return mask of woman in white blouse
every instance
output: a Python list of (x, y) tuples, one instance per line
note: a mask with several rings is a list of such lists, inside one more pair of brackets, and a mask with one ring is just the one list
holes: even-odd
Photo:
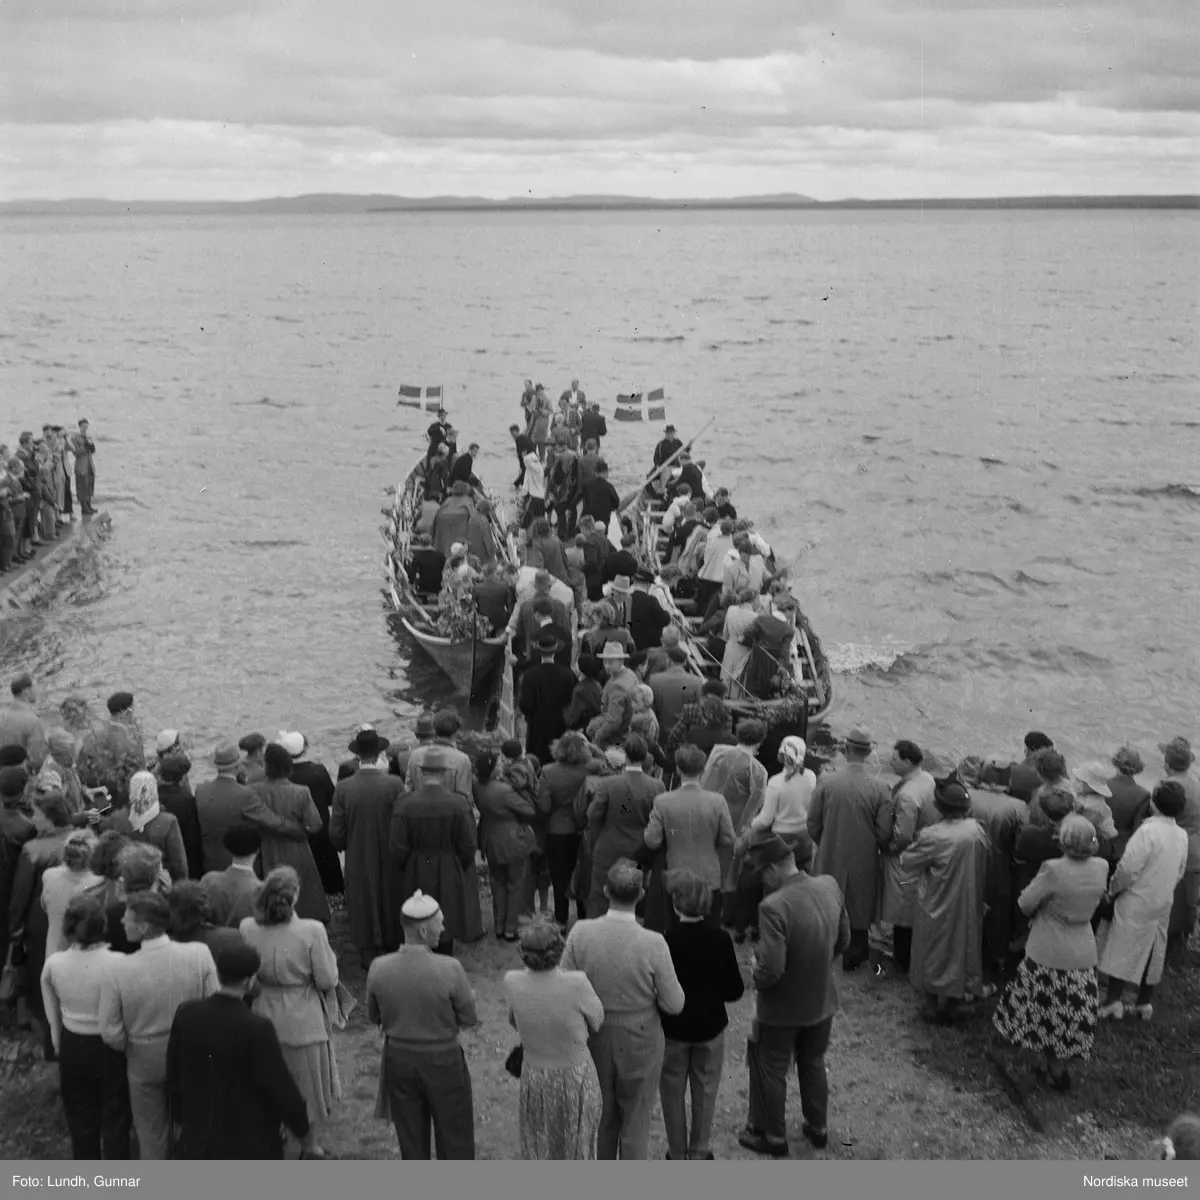
[(42, 970), (41, 989), (52, 1042), (58, 1059), (62, 1099), (75, 1159), (129, 1159), (131, 1118), (125, 1054), (107, 1047), (99, 1032), (100, 988), (111, 964), (124, 958), (106, 945), (106, 919), (103, 905), (95, 896), (83, 893), (69, 899), (62, 922), (62, 934), (67, 947), (49, 955)]
[(771, 777), (767, 784), (762, 808), (750, 823), (751, 836), (756, 830), (771, 830), (791, 844), (796, 843), (802, 834), (807, 832), (807, 812), (816, 784), (816, 777), (813, 771), (804, 767), (807, 750), (806, 743), (801, 737), (790, 736), (783, 739), (779, 754), (784, 765), (783, 771)]

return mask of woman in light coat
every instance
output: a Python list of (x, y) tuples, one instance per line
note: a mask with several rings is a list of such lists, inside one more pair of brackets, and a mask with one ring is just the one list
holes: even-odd
[(301, 886), (295, 870), (284, 865), (268, 873), (255, 902), (255, 916), (245, 918), (238, 927), (244, 941), (258, 950), (262, 962), (257, 976), (262, 989), (252, 1008), (256, 1014), (267, 1017), (275, 1028), (286, 1063), (306, 1102), (311, 1127), (301, 1149), (303, 1157), (322, 1158), (327, 1155), (317, 1146), (317, 1126), (329, 1117), (334, 1105), (341, 1097), (341, 1087), (327, 1013), (337, 1006), (338, 965), (322, 922), (297, 917), (295, 910)]
[(103, 879), (90, 869), (93, 835), (87, 832), (79, 832), (69, 835), (62, 852), (63, 860), (61, 864), (47, 867), (42, 876), (41, 905), (47, 916), (46, 958), (68, 946), (63, 931), (63, 920), (70, 900), (79, 892), (102, 885)]
[[(1186, 795), (1179, 784), (1167, 780), (1156, 788), (1151, 798), (1151, 814), (1132, 835), (1109, 884), (1109, 896), (1115, 901), (1112, 919), (1100, 926), (1099, 972), (1109, 978), (1100, 1017), (1121, 1020), (1126, 1014), (1147, 1021), (1153, 1016), (1152, 994), (1163, 973), (1168, 927), (1175, 889), (1185, 871), (1189, 838), (1175, 821), (1186, 805)], [(1127, 1009), (1121, 999), (1127, 983), (1140, 987), (1135, 1004)]]

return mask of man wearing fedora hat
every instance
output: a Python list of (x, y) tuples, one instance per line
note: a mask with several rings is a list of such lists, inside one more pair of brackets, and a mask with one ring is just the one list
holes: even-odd
[(917, 886), (910, 981), (923, 999), (923, 1017), (934, 1020), (950, 1019), (963, 999), (985, 997), (992, 989), (985, 988), (982, 958), (983, 921), (989, 853), (988, 837), (980, 823), (971, 816), (972, 798), (966, 787), (954, 776), (937, 782), (934, 802), (943, 819), (923, 829), (910, 847), (901, 854), (901, 867), (916, 876)]
[(815, 874), (833, 876), (845, 899), (852, 937), (842, 960), (843, 970), (853, 971), (869, 958), (869, 929), (874, 916), (881, 869), (880, 853), (890, 845), (894, 819), (891, 793), (886, 784), (866, 772), (866, 760), (874, 748), (869, 732), (856, 725), (845, 740), (845, 765), (835, 772), (823, 774), (818, 781), (807, 815), (807, 831), (816, 845)]
[(196, 811), (200, 826), (203, 867), (205, 872), (222, 871), (232, 863), (232, 857), (224, 843), (225, 834), (236, 825), (248, 824), (277, 836), (298, 840), (307, 840), (307, 834), (300, 822), (274, 813), (254, 791), (237, 780), (238, 773), (242, 765), (242, 753), (236, 745), (227, 742), (217, 748), (212, 757), (218, 776), (199, 785), (196, 790)]
[(587, 731), (589, 739), (602, 749), (619, 743), (629, 729), (633, 711), (633, 692), (639, 684), (637, 677), (628, 667), (624, 648), (617, 642), (607, 642), (599, 657), (609, 678), (602, 691), (601, 714), (590, 722)]
[(552, 633), (543, 633), (537, 642), (538, 662), (523, 674), (518, 705), (526, 721), (526, 753), (535, 754), (542, 765), (548, 764), (552, 761), (551, 744), (566, 731), (565, 711), (570, 703), (577, 680), (571, 668), (556, 664), (554, 659), (560, 648), (559, 639)]
[(419, 762), (420, 786), (394, 806), (388, 840), (392, 858), (401, 874), (399, 898), (402, 902), (418, 890), (437, 901), (443, 910), (446, 934), (453, 940), (474, 940), (482, 931), (478, 895), (474, 896), (474, 913), (470, 911), (471, 898), (466, 885), (466, 871), (474, 867), (477, 844), (475, 825), (468, 798), (447, 788), (445, 777), (451, 765), (440, 746), (432, 746)]
[(1177, 783), (1185, 795), (1185, 805), (1175, 822), (1188, 834), (1188, 850), (1184, 876), (1177, 886), (1168, 929), (1167, 961), (1173, 966), (1182, 966), (1187, 941), (1196, 927), (1198, 910), (1200, 906), (1200, 783), (1191, 772), (1195, 757), (1187, 738), (1179, 736), (1157, 746), (1164, 756), (1165, 780)]
[(786, 1156), (786, 1081), (791, 1062), (795, 1062), (800, 1090), (804, 1137), (818, 1149), (827, 1145), (828, 1084), (825, 1063), (833, 1019), (840, 1004), (831, 961), (850, 946), (850, 919), (837, 883), (827, 876), (811, 877), (812, 841), (805, 835), (795, 844), (770, 830), (756, 830), (746, 851), (746, 869), (760, 878), (766, 895), (759, 907), (760, 940), (754, 957), (753, 976), (756, 989), (756, 1012), (747, 1046), (749, 1074), (749, 1116), (737, 1140), (746, 1148), (778, 1158)]
[(676, 435), (676, 427), (672, 424), (667, 424), (663, 430), (663, 437), (656, 445), (653, 457), (653, 466), (660, 467), (674, 456), (676, 452), (682, 448), (683, 443)]
[(390, 742), (368, 726), (357, 732), (348, 748), (360, 763), (356, 772), (336, 784), (328, 834), (335, 849), (345, 853), (346, 907), (351, 929), (351, 936), (365, 968), (376, 955), (394, 950), (401, 940), (397, 917), (399, 906), (399, 876), (388, 846), (393, 810), (406, 789), (403, 780), (388, 773), (384, 754)]

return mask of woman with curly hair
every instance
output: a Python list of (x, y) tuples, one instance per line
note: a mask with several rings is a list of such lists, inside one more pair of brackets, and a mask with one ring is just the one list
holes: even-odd
[[(543, 769), (537, 799), (537, 807), (545, 817), (545, 850), (554, 897), (554, 916), (559, 927), (565, 931), (569, 918), (570, 882), (578, 859), (585, 814), (579, 801), (586, 779), (601, 772), (600, 763), (593, 756), (585, 738), (580, 732), (568, 730), (552, 745), (554, 760)], [(577, 915), (581, 920), (585, 914), (577, 902)]]
[(285, 865), (269, 872), (256, 898), (254, 916), (245, 918), (239, 927), (243, 940), (259, 952), (262, 964), (257, 976), (262, 989), (252, 1011), (269, 1019), (275, 1027), (287, 1065), (306, 1102), (310, 1126), (302, 1147), (302, 1157), (327, 1157), (316, 1141), (318, 1124), (328, 1119), (335, 1103), (341, 1098), (341, 1088), (323, 994), (333, 995), (339, 981), (337, 962), (322, 922), (298, 917), (295, 910), (301, 889), (297, 871)]
[(1018, 895), (1018, 906), (1032, 921), (1025, 952), (1015, 980), (1006, 990), (992, 1019), (996, 1030), (1007, 1042), (1044, 1057), (1046, 1071), (1054, 1088), (1065, 1092), (1071, 1083), (1065, 1060), (1090, 1058), (1099, 1004), (1096, 976), (1097, 950), (1090, 919), (1104, 895), (1108, 875), (1106, 862), (1097, 856), (1099, 838), (1090, 822), (1079, 814), (1065, 816), (1057, 833), (1063, 856), (1045, 861), (1033, 881)]
[(1144, 771), (1144, 763), (1139, 753), (1133, 748), (1126, 746), (1118, 750), (1110, 761), (1116, 772), (1107, 782), (1110, 793), (1109, 804), (1117, 834), (1111, 849), (1112, 859), (1114, 866), (1124, 852), (1130, 838), (1143, 821), (1150, 815), (1150, 791), (1135, 782), (1135, 777)]
[(525, 968), (508, 972), (503, 979), (511, 1023), (520, 1035), (523, 1052), (520, 1087), (519, 1118), (521, 1157), (527, 1160), (594, 1160), (603, 1101), (596, 1069), (588, 1047), (588, 1037), (600, 1029), (604, 1018), (603, 1006), (583, 971), (563, 971), (559, 966), (566, 941), (556, 924), (537, 918), (520, 934), (520, 955)]

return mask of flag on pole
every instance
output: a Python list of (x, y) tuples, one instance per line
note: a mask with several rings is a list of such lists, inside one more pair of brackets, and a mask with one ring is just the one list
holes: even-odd
[(617, 398), (617, 407), (614, 413), (614, 418), (621, 421), (666, 421), (664, 389), (660, 387), (647, 393), (620, 394)]
[(442, 407), (442, 397), (443, 389), (442, 385), (426, 387), (423, 395), (423, 390), (420, 386), (401, 385), (399, 389), (399, 397), (397, 404), (425, 411), (435, 412)]

